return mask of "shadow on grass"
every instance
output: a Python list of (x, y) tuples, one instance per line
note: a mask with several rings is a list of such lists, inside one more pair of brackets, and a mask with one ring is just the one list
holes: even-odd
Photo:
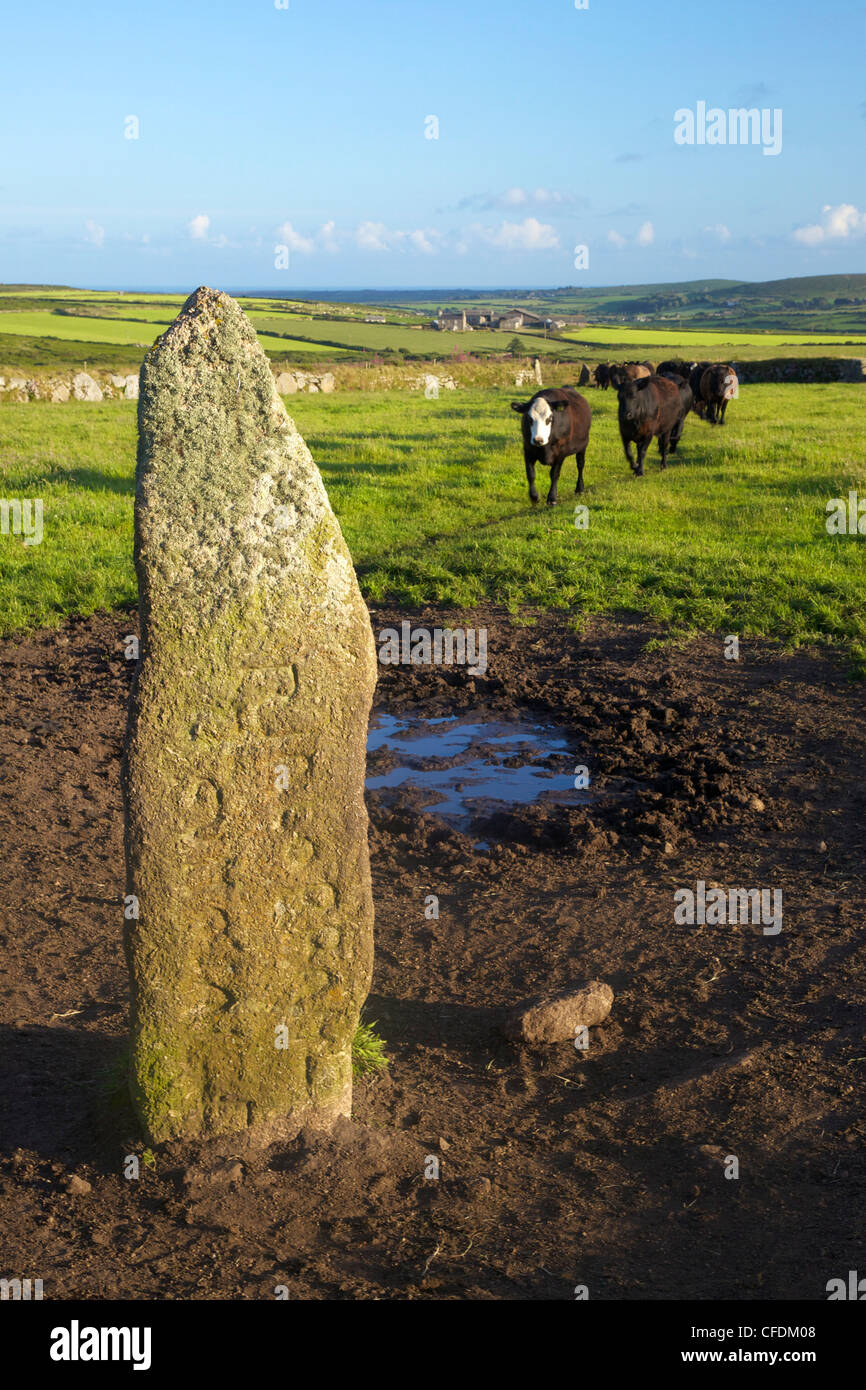
[[(536, 508), (528, 506), (519, 511), (478, 523), (470, 532), (466, 526), (457, 531), (426, 534), (416, 542), (400, 546), (390, 551), (388, 559), (390, 564), (399, 557), (404, 560), (428, 551), (430, 547), (447, 541), (466, 540), (468, 535), (489, 530), (496, 526), (535, 515), (548, 513), (544, 506)], [(360, 578), (375, 572), (382, 566), (382, 556), (372, 559), (355, 563), (356, 573)]]
[(93, 469), (87, 468), (59, 469), (55, 468), (41, 476), (40, 481), (60, 487), (65, 486), (87, 492), (109, 492), (119, 495), (133, 496), (135, 491), (135, 476), (117, 476)]

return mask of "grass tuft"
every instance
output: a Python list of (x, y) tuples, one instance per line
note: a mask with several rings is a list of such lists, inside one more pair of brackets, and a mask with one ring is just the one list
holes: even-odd
[(384, 1052), (384, 1041), (375, 1033), (375, 1021), (369, 1024), (360, 1021), (352, 1042), (352, 1059), (353, 1075), (357, 1078), (382, 1072), (390, 1063)]

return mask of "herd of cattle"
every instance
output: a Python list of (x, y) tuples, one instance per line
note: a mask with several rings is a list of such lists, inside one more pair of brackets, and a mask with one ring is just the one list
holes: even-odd
[[(635, 476), (643, 476), (644, 459), (652, 439), (657, 437), (662, 469), (666, 467), (668, 454), (675, 454), (689, 411), (714, 424), (724, 425), (728, 401), (738, 395), (738, 378), (732, 365), (723, 363), (691, 362), (673, 358), (654, 369), (651, 363), (599, 364), (595, 371), (595, 386), (603, 390), (613, 387), (618, 393), (618, 423), (625, 454)], [(584, 491), (583, 473), (591, 423), (591, 409), (585, 398), (572, 388), (553, 388), (539, 391), (527, 402), (512, 401), (512, 408), (521, 414), (525, 466), (531, 503), (539, 501), (535, 480), (536, 465), (550, 468), (550, 486), (546, 505), (556, 506), (558, 478), (565, 458), (574, 453), (578, 469), (577, 494)], [(584, 366), (579, 384), (589, 383), (589, 370)]]

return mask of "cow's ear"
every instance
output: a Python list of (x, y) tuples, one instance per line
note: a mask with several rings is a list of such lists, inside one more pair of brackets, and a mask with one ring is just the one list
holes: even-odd
[(525, 413), (529, 406), (529, 402), (522, 403), (517, 401), (511, 401), (511, 409), (520, 413)]
[(558, 401), (553, 403), (552, 408), (555, 411), (562, 411), (567, 409), (569, 403), (562, 401)]

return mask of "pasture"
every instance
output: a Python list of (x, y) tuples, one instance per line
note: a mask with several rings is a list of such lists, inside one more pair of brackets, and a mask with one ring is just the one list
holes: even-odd
[[(0, 758), (2, 766), (0, 894), (17, 905), (17, 932), (7, 935), (7, 997), (16, 1018), (40, 1022), (10, 1033), (14, 1082), (5, 1120), (21, 1202), (10, 1202), (6, 1230), (27, 1267), (49, 1269), (53, 1297), (266, 1298), (286, 1278), (295, 1298), (571, 1298), (577, 1278), (606, 1298), (824, 1297), (808, 1256), (820, 1240), (834, 1269), (856, 1268), (856, 1233), (848, 1216), (859, 1173), (853, 1088), (862, 1058), (862, 787), (866, 772), (861, 678), (866, 672), (863, 538), (826, 534), (826, 502), (866, 488), (859, 423), (862, 385), (743, 385), (722, 429), (689, 415), (679, 451), (660, 474), (655, 444), (637, 481), (620, 452), (616, 392), (584, 391), (595, 417), (587, 457), (587, 528), (575, 526), (574, 459), (565, 460), (557, 509), (528, 505), (518, 421), (509, 404), (531, 390), (472, 384), (429, 400), (419, 391), (340, 391), (285, 400), (322, 473), (378, 633), (402, 623), (485, 628), (490, 664), (482, 675), (457, 667), (380, 667), (373, 726), (477, 731), (472, 751), (497, 778), (558, 770), (591, 769), (590, 798), (474, 801), (473, 820), (454, 826), (417, 784), (395, 785), (395, 752), (368, 751), (368, 808), (375, 908), (375, 976), (364, 1020), (389, 1072), (356, 1080), (352, 1129), (319, 1159), (291, 1146), (229, 1188), (182, 1150), (153, 1153), (141, 1181), (148, 1208), (117, 1173), (116, 1152), (142, 1149), (125, 1100), (126, 978), (118, 919), (122, 874), (121, 748), (133, 665), (123, 654), (137, 622), (132, 536), (136, 403), (0, 403), (0, 469), (3, 497), (43, 499), (43, 543), (0, 536)], [(615, 1004), (588, 1047), (514, 1048), (490, 1024), (512, 1000), (594, 978), (609, 981)], [(784, 898), (784, 931), (769, 938), (753, 927), (673, 927), (673, 894), (697, 882), (772, 885)], [(412, 774), (471, 784), (471, 757), (435, 744)], [(69, 1227), (55, 1169), (85, 1175), (100, 1206)], [(739, 1154), (747, 1178), (734, 1205), (719, 1163)], [(418, 1184), (419, 1155), (443, 1153), (442, 1181)], [(723, 657), (728, 634), (741, 638), (740, 661)], [(440, 917), (427, 921), (422, 905), (433, 892)], [(711, 1235), (719, 1260), (694, 1255)], [(765, 1226), (767, 1190), (774, 1191), (774, 1226)]]
[[(0, 312), (0, 337), (50, 339), (63, 341), (90, 342), (101, 345), (136, 345), (143, 350), (150, 347), (176, 316), (171, 309), (150, 310), (144, 308), (131, 311), (142, 315), (128, 319), (117, 316), (63, 315), (45, 310)], [(265, 351), (315, 353), (321, 356), (321, 349), (316, 343), (274, 336), (262, 331), (259, 337)], [(0, 355), (13, 357), (16, 349), (14, 342), (3, 345), (0, 340)], [(337, 347), (331, 350), (338, 355), (342, 350)]]
[[(842, 385), (743, 386), (722, 430), (689, 416), (680, 451), (661, 475), (652, 445), (643, 480), (631, 479), (617, 433), (615, 392), (585, 391), (594, 415), (586, 468), (588, 528), (573, 525), (574, 460), (565, 461), (556, 511), (528, 506), (516, 418), (508, 408), (520, 390), (450, 392), (436, 400), (397, 392), (292, 397), (287, 406), (316, 457), (369, 599), (465, 606), (495, 601), (517, 615), (523, 608), (557, 608), (580, 620), (617, 609), (640, 613), (677, 635), (723, 630), (778, 639), (789, 645), (829, 641), (858, 665), (866, 653), (866, 611), (861, 601), (866, 565), (857, 537), (827, 535), (825, 503), (865, 484), (858, 415), (861, 387)], [(57, 406), (33, 401), (1, 407), (4, 496), (42, 496), (45, 508), (45, 540), (38, 549), (4, 539), (0, 554), (4, 633), (134, 601), (131, 550), (136, 405), (124, 402)]]
[[(683, 327), (606, 323), (546, 333), (540, 330), (440, 332), (428, 328), (428, 315), (411, 314), (392, 304), (385, 311), (388, 323), (366, 323), (363, 314), (370, 306), (309, 301), (240, 298), (271, 360), (352, 361), (373, 354), (399, 354), (409, 359), (445, 361), (467, 355), (489, 361), (506, 352), (517, 338), (522, 354), (565, 361), (632, 358), (656, 360), (674, 354), (697, 359), (725, 357), (747, 361), (770, 357), (866, 356), (866, 336), (861, 332), (741, 332), (732, 327), (690, 330)], [(181, 295), (0, 287), (0, 367), (57, 366), (68, 360), (127, 370), (169, 325), (184, 301)], [(491, 296), (487, 307), (506, 308)]]
[(771, 332), (745, 333), (731, 329), (686, 331), (681, 328), (662, 328), (602, 326), (587, 326), (573, 331), (564, 331), (562, 336), (570, 340), (600, 346), (629, 345), (641, 348), (658, 356), (675, 351), (686, 357), (699, 358), (714, 349), (718, 357), (721, 348), (739, 351), (745, 348), (760, 348), (774, 351), (781, 348), (826, 347), (866, 347), (866, 336), (859, 334), (847, 335), (827, 333), (775, 333)]
[[(615, 392), (584, 391), (595, 415), (586, 464), (587, 527), (575, 526), (574, 459), (562, 469), (559, 509), (529, 507), (514, 400), (528, 388), (466, 386), (428, 401), (420, 391), (354, 391), (294, 396), (285, 402), (317, 461), (352, 554), (376, 635), (403, 622), (472, 626), (487, 633), (488, 668), (381, 666), (373, 726), (476, 731), (473, 751), (499, 776), (590, 769), (588, 800), (546, 792), (530, 803), (480, 799), (469, 823), (452, 824), (419, 785), (394, 783), (395, 752), (370, 748), (367, 799), (376, 922), (376, 970), (364, 1017), (368, 1037), (383, 1040), (388, 1072), (357, 1079), (351, 1126), (321, 1148), (283, 1145), (230, 1181), (183, 1146), (143, 1150), (124, 1096), (127, 982), (119, 926), (123, 863), (120, 761), (132, 667), (124, 649), (138, 622), (132, 553), (136, 404), (0, 402), (1, 495), (44, 500), (42, 544), (0, 536), (1, 894), (17, 911), (4, 963), (10, 1061), (3, 1122), (15, 1178), (5, 1231), (25, 1268), (46, 1269), (53, 1298), (269, 1299), (280, 1282), (298, 1299), (571, 1299), (578, 1279), (602, 1299), (823, 1298), (827, 1272), (857, 1267), (859, 1236), (849, 1217), (863, 1183), (856, 1085), (862, 1066), (863, 684), (866, 656), (863, 538), (826, 534), (826, 502), (865, 487), (860, 424), (862, 385), (743, 385), (722, 430), (689, 416), (679, 451), (662, 474), (652, 445), (643, 479), (632, 478), (618, 439)], [(495, 1031), (497, 1009), (592, 977), (608, 981), (616, 997), (588, 1046), (517, 1047)], [(697, 882), (772, 886), (785, 901), (781, 934), (767, 937), (753, 925), (673, 925), (674, 894)], [(465, 756), (435, 745), (413, 776), (470, 778)], [(140, 1189), (117, 1172), (121, 1149), (144, 1156)], [(441, 1180), (418, 1180), (428, 1154), (442, 1156)], [(724, 1182), (725, 1155), (738, 1155), (744, 1181)], [(70, 1198), (69, 1173), (85, 1178), (91, 1193)], [(740, 637), (739, 661), (725, 660), (725, 637)], [(503, 733), (523, 740), (494, 756)]]

